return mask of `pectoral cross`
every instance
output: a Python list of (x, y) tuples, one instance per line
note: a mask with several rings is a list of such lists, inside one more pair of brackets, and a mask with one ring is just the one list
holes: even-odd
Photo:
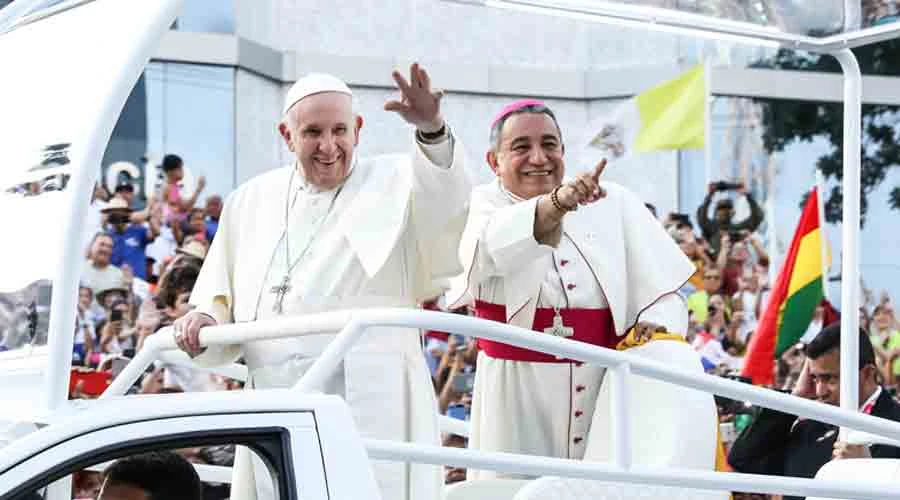
[(277, 295), (273, 307), (273, 311), (277, 314), (282, 314), (283, 310), (283, 301), (287, 293), (291, 290), (290, 279), (289, 275), (285, 275), (280, 284), (271, 288), (269, 292)]
[(552, 326), (544, 329), (545, 333), (555, 336), (566, 338), (572, 337), (574, 334), (574, 328), (565, 326), (563, 322), (563, 319), (559, 311), (557, 310), (554, 317)]

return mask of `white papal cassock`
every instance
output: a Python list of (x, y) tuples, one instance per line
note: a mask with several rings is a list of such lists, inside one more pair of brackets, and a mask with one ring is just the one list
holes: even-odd
[[(275, 295), (270, 291), (280, 284), (287, 268), (283, 238), (286, 206), (290, 206), (289, 231), (291, 261), (291, 288), (284, 300), (283, 314), (294, 316), (324, 311), (365, 307), (415, 307), (417, 302), (439, 294), (449, 278), (461, 271), (456, 255), (471, 187), (464, 171), (462, 147), (452, 137), (438, 145), (417, 144), (411, 155), (387, 155), (357, 160), (343, 186), (331, 191), (317, 191), (296, 174), (291, 182), (293, 167), (286, 167), (256, 177), (236, 190), (226, 202), (218, 231), (192, 294), (190, 302), (222, 323), (250, 321), (275, 317)], [(364, 437), (438, 444), (435, 395), (422, 353), (418, 330), (384, 328), (370, 330), (344, 361), (343, 370), (329, 381), (326, 391), (344, 396)], [(252, 342), (242, 345), (208, 350), (194, 360), (205, 365), (230, 363), (243, 354), (255, 388), (293, 386), (333, 337), (334, 333), (310, 337)], [(375, 477), (385, 500), (437, 498), (442, 481), (438, 467), (383, 462), (374, 464)]]
[[(467, 300), (477, 303), (480, 317), (491, 317), (482, 310), (502, 311), (499, 320), (544, 334), (539, 317), (546, 323), (548, 309), (589, 311), (588, 325), (609, 329), (608, 347), (613, 347), (639, 319), (665, 326), (669, 332), (683, 333), (687, 326), (687, 309), (676, 292), (695, 269), (637, 197), (618, 184), (602, 183), (608, 194), (602, 199), (564, 216), (562, 240), (556, 248), (538, 243), (533, 236), (537, 198), (522, 200), (503, 188), (498, 180), (474, 189), (460, 251), (466, 278)], [(552, 359), (525, 361), (527, 354), (483, 341), (476, 372), (470, 448), (580, 459), (593, 447), (597, 456), (606, 455), (609, 443), (590, 443), (591, 427), (609, 426), (609, 390), (601, 391), (605, 368)], [(678, 351), (692, 364), (692, 354), (688, 345), (674, 341), (655, 341), (631, 350), (637, 354)], [(630, 394), (636, 410), (646, 401), (652, 406), (652, 394)], [(495, 474), (476, 470), (471, 477), (490, 478)], [(708, 459), (714, 459), (715, 443), (710, 441)], [(710, 431), (715, 432), (714, 422), (710, 421)]]

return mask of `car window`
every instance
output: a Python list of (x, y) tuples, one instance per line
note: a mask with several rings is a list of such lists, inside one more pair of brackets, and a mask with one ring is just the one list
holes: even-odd
[[(61, 479), (37, 485), (12, 497), (18, 500), (74, 500), (123, 499), (117, 493), (123, 489), (139, 490), (147, 493), (147, 498), (164, 498), (173, 491), (189, 492), (198, 487), (198, 500), (224, 500), (232, 497), (231, 487), (233, 468), (236, 460), (250, 466), (238, 467), (245, 479), (255, 486), (257, 498), (277, 499), (289, 497), (281, 495), (276, 481), (278, 465), (267, 459), (257, 450), (231, 442), (220, 442), (212, 444), (199, 444), (195, 446), (162, 447), (142, 446), (140, 451), (130, 451), (118, 454), (113, 459), (94, 460), (87, 456)], [(196, 475), (194, 479), (184, 468), (192, 469)]]

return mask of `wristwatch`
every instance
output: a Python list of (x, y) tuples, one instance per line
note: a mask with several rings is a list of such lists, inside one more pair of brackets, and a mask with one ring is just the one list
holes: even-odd
[(440, 142), (447, 134), (447, 126), (445, 121), (438, 130), (434, 132), (423, 132), (417, 129), (416, 132), (417, 138), (422, 142), (428, 144), (434, 144)]

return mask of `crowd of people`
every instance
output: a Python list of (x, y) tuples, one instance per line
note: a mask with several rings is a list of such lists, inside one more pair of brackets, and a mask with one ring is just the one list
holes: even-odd
[[(163, 181), (158, 191), (147, 196), (143, 209), (136, 209), (134, 180), (122, 178), (111, 194), (98, 183), (92, 201), (90, 222), (95, 226), (86, 248), (86, 254), (79, 288), (70, 385), (70, 398), (95, 398), (143, 346), (146, 339), (188, 312), (188, 300), (211, 242), (215, 236), (222, 209), (222, 197), (214, 194), (206, 196), (203, 206), (198, 205), (206, 181), (198, 177), (195, 191), (183, 195), (184, 160), (172, 154), (165, 157), (161, 166)], [(178, 393), (187, 391), (229, 390), (242, 388), (243, 382), (156, 362), (128, 392), (142, 394)], [(178, 450), (179, 454), (191, 462), (215, 465), (232, 465), (234, 457), (234, 447), (211, 447)], [(101, 484), (101, 473), (85, 471), (75, 474), (74, 487), (77, 498), (97, 498)], [(204, 485), (202, 499), (227, 498), (227, 488), (222, 485)]]
[[(112, 379), (143, 344), (146, 338), (191, 310), (187, 302), (210, 242), (214, 238), (223, 203), (218, 195), (207, 196), (204, 208), (195, 207), (203, 184), (190, 198), (182, 199), (177, 189), (181, 174), (174, 155), (168, 155), (163, 166), (167, 178), (166, 189), (160, 197), (151, 196), (144, 210), (133, 210), (133, 184), (123, 181), (108, 198), (99, 187), (93, 207), (101, 213), (101, 228), (90, 241), (78, 302), (78, 319), (73, 356), (72, 397), (94, 397), (106, 386), (91, 381)], [(731, 187), (720, 184), (710, 185), (710, 194), (696, 213), (697, 228), (688, 215), (673, 213), (659, 221), (698, 270), (679, 292), (688, 305), (690, 321), (686, 338), (701, 355), (708, 372), (738, 379), (743, 356), (766, 302), (769, 286), (769, 257), (756, 230), (762, 218), (754, 199), (740, 185)], [(423, 352), (430, 370), (441, 414), (467, 421), (471, 418), (472, 392), (479, 348), (476, 339), (429, 330), (423, 335)], [(881, 376), (891, 394), (895, 394), (900, 375), (900, 328), (889, 297), (884, 294), (872, 309), (860, 309), (861, 324), (870, 334)], [(163, 365), (155, 365), (132, 390), (138, 393), (166, 393), (196, 390), (225, 390), (241, 388), (242, 382)], [(824, 326), (826, 304), (822, 304), (799, 344), (784, 352), (778, 365), (776, 389), (791, 391), (800, 377), (806, 356), (804, 348)], [(718, 397), (720, 417), (726, 431), (723, 436), (728, 446), (752, 422), (753, 407)], [(745, 196), (752, 212), (748, 220), (734, 223), (734, 201), (724, 196), (716, 205), (711, 219), (707, 214), (714, 193), (732, 188)], [(466, 479), (465, 469), (447, 468), (446, 483), (454, 483)], [(466, 447), (466, 438), (446, 434), (443, 445)], [(225, 460), (204, 462), (230, 466), (234, 454), (224, 453)], [(204, 461), (208, 455), (198, 452), (191, 456), (192, 461)], [(452, 312), (471, 314), (466, 306)], [(100, 486), (94, 481), (87, 481), (87, 489)], [(433, 301), (423, 307), (437, 310)]]
[[(767, 301), (771, 260), (757, 231), (763, 218), (760, 207), (744, 184), (714, 182), (694, 218), (674, 212), (660, 219), (624, 188), (599, 184), (605, 163), (571, 181), (563, 181), (561, 130), (552, 111), (539, 101), (527, 100), (505, 108), (493, 122), (488, 163), (500, 180), (488, 189), (476, 188), (460, 249), (469, 301), (427, 301), (417, 306), (492, 319), (617, 349), (660, 347), (664, 358), (678, 352), (679, 344), (649, 341), (682, 339), (700, 355), (705, 371), (736, 378)], [(434, 230), (433, 242), (440, 239), (431, 196), (412, 197), (414, 213), (394, 241), (361, 240), (340, 225), (322, 226), (333, 208), (367, 216), (339, 196), (379, 179), (363, 161), (353, 167), (358, 184), (346, 183), (352, 159), (346, 154), (352, 123), (337, 122), (329, 131), (303, 120), (343, 108), (350, 90), (335, 78), (318, 76), (292, 87), (279, 130), (304, 171), (287, 211), (275, 202), (273, 216), (288, 217), (294, 204), (312, 212), (327, 205), (308, 229), (306, 248), (289, 246), (293, 237), (284, 228), (267, 275), (240, 276), (203, 262), (225, 262), (209, 247), (214, 238), (236, 238), (218, 226), (224, 203), (218, 195), (207, 196), (203, 207), (198, 206), (206, 182), (200, 177), (192, 193), (182, 191), (184, 160), (168, 154), (160, 166), (165, 179), (143, 208), (135, 211), (134, 185), (126, 179), (109, 194), (99, 185), (92, 204), (97, 230), (89, 242), (79, 295), (73, 362), (71, 397), (95, 397), (152, 335), (167, 325), (175, 325), (177, 345), (201, 362), (212, 353), (197, 346), (196, 334), (201, 326), (277, 316), (299, 305), (291, 296), (290, 274), (298, 263), (355, 293), (395, 287), (377, 269), (398, 270), (397, 275), (414, 276), (398, 287), (409, 291), (440, 271), (419, 266), (445, 251), (414, 241), (414, 237)], [(420, 336), (415, 355), (425, 360), (440, 414), (475, 423), (476, 448), (576, 458), (585, 456), (588, 427), (600, 393), (603, 369), (497, 343), (488, 343), (447, 332), (427, 331)], [(414, 65), (410, 82), (394, 73), (405, 99), (385, 105), (416, 127), (420, 154), (414, 159), (433, 169), (436, 178), (418, 181), (433, 189), (452, 189), (447, 172), (460, 161), (451, 130), (439, 114), (440, 93), (431, 93), (428, 75)], [(884, 296), (872, 311), (860, 311), (877, 364), (876, 380), (891, 394), (900, 374), (900, 335), (890, 299)], [(809, 390), (811, 361), (830, 351), (829, 344), (809, 351), (835, 314), (824, 301), (800, 342), (780, 357), (776, 389), (790, 391), (801, 385), (803, 397), (820, 397)], [(148, 393), (240, 389), (242, 382), (157, 362), (131, 390)], [(752, 424), (754, 409), (740, 402), (717, 399), (725, 444), (729, 448)], [(255, 206), (253, 195), (272, 198), (261, 182), (292, 191), (294, 170), (284, 168), (239, 191), (233, 203)], [(260, 343), (243, 354), (257, 386), (277, 385), (258, 361), (283, 355)], [(406, 345), (397, 343), (397, 362), (404, 365), (408, 393), (416, 396), (417, 365), (404, 358)], [(509, 416), (534, 422), (513, 426), (502, 415), (514, 401), (530, 401), (533, 414)], [(232, 466), (233, 453), (194, 450), (192, 461)], [(592, 217), (607, 217), (603, 226), (621, 236), (598, 242), (594, 232), (571, 229), (598, 222)], [(639, 286), (618, 280), (616, 272), (635, 273), (628, 265), (656, 269)], [(443, 477), (448, 484), (472, 477), (466, 469), (448, 468)], [(336, 232), (333, 263), (315, 260), (330, 242), (329, 231)], [(735, 220), (735, 205), (743, 197), (750, 210), (746, 220)], [(540, 435), (533, 430), (550, 420), (569, 423)], [(473, 445), (461, 436), (445, 434), (444, 446)], [(584, 338), (584, 323), (603, 326), (600, 337)], [(687, 304), (687, 331), (678, 331), (678, 310)], [(591, 212), (605, 198), (620, 211)], [(379, 262), (363, 254), (390, 243)], [(248, 284), (274, 293), (242, 295)], [(424, 254), (390, 257), (399, 248)], [(231, 242), (232, 261), (245, 254)], [(351, 250), (356, 251), (360, 262), (340, 257)], [(550, 165), (533, 171), (536, 157)], [(520, 309), (507, 317), (506, 307), (518, 304)], [(348, 279), (332, 275), (342, 265)], [(325, 93), (331, 101), (307, 99)], [(404, 213), (406, 204), (386, 206)], [(331, 133), (330, 149), (320, 144)]]
[[(756, 230), (762, 221), (762, 212), (753, 197), (747, 193), (742, 184), (714, 183), (709, 185), (709, 194), (697, 211), (698, 229), (687, 214), (670, 214), (662, 223), (698, 270), (680, 292), (687, 302), (690, 316), (687, 338), (701, 355), (708, 371), (725, 375), (733, 375), (740, 370), (747, 347), (768, 302), (770, 290), (770, 259), (762, 240)], [(896, 318), (891, 297), (884, 291), (876, 301), (868, 290), (867, 297), (859, 312), (860, 327), (869, 333), (881, 379), (892, 392), (896, 391), (900, 366), (900, 323)], [(805, 360), (804, 349), (825, 327), (839, 319), (838, 313), (826, 299), (815, 310), (811, 323), (800, 336), (797, 344), (784, 352), (776, 365), (776, 390), (791, 390), (799, 377)], [(711, 199), (717, 192), (731, 190), (745, 195), (750, 214), (746, 220), (734, 222), (734, 202), (725, 196), (716, 204), (713, 217), (709, 218), (708, 211)]]
[[(664, 222), (666, 228), (698, 270), (680, 292), (689, 305), (690, 323), (686, 337), (699, 354), (708, 372), (748, 383), (751, 379), (740, 376), (747, 348), (767, 305), (770, 291), (770, 259), (756, 230), (762, 220), (762, 211), (743, 185), (719, 182), (710, 184), (707, 196), (697, 211), (698, 232), (686, 214), (671, 214)], [(722, 437), (729, 468), (739, 472), (806, 477), (813, 477), (822, 465), (834, 458), (900, 457), (900, 450), (886, 446), (861, 446), (839, 442), (833, 426), (722, 397), (716, 397)], [(830, 404), (840, 405), (839, 376), (840, 336), (839, 315), (826, 299), (816, 307), (810, 325), (799, 336), (799, 342), (784, 351), (776, 361), (773, 389)], [(889, 294), (883, 293), (876, 302), (868, 291), (865, 302), (860, 309), (860, 401), (862, 412), (900, 421), (900, 406), (897, 402), (900, 329)], [(744, 221), (734, 222), (734, 201), (724, 197), (716, 204), (712, 220), (708, 215), (711, 199), (720, 191), (733, 191), (745, 195), (750, 214)], [(778, 496), (737, 493), (733, 497), (747, 499), (782, 498)], [(786, 496), (785, 500), (803, 498)]]
[(184, 174), (183, 160), (176, 155), (167, 155), (161, 166), (165, 179), (158, 192), (148, 196), (143, 210), (135, 210), (134, 181), (125, 179), (118, 183), (111, 195), (98, 183), (91, 206), (92, 222), (96, 229), (86, 248), (86, 256), (79, 289), (78, 310), (73, 361), (78, 367), (115, 372), (120, 365), (116, 360), (127, 359), (140, 349), (147, 337), (189, 311), (187, 301), (210, 243), (215, 236), (223, 201), (219, 195), (206, 196), (205, 207), (196, 206), (206, 180), (198, 178), (196, 190), (189, 196), (182, 196), (180, 185)]

